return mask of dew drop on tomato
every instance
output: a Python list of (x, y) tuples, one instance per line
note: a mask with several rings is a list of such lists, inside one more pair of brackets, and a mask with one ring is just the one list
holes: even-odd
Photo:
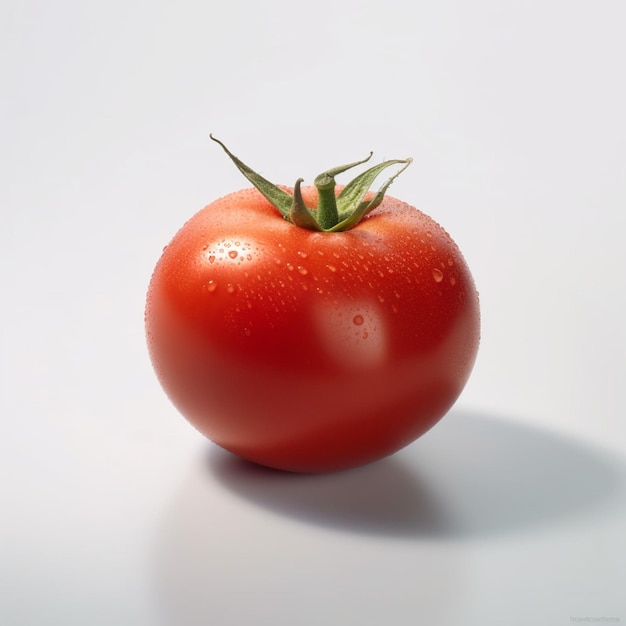
[(442, 271), (437, 268), (434, 268), (432, 272), (434, 280), (438, 283), (442, 281), (443, 277), (443, 275)]

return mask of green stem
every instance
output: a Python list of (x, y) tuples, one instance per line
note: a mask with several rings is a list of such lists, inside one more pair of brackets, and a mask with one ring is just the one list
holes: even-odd
[(372, 157), (373, 152), (370, 152), (368, 156), (364, 159), (347, 164), (334, 167), (317, 176), (314, 181), (314, 184), (317, 189), (318, 193), (317, 221), (322, 230), (332, 229), (339, 223), (340, 219), (335, 191), (335, 176), (366, 162)]
[[(283, 217), (299, 227), (326, 232), (337, 232), (353, 228), (370, 211), (379, 206), (388, 188), (398, 175), (411, 163), (411, 159), (397, 159), (385, 161), (367, 170), (348, 183), (338, 195), (335, 194), (335, 176), (368, 161), (372, 155), (371, 151), (367, 158), (349, 164), (331, 168), (315, 178), (314, 183), (318, 193), (318, 210), (311, 210), (305, 205), (301, 191), (302, 178), (296, 181), (293, 196), (287, 193), (257, 173), (230, 152), (220, 140), (211, 135), (211, 139), (219, 144), (238, 169), (253, 185), (280, 213)], [(364, 199), (370, 187), (378, 175), (387, 168), (394, 165), (402, 165), (401, 169), (388, 179), (375, 195), (369, 201)]]
[(335, 181), (333, 177), (325, 177), (328, 179), (320, 181), (323, 175), (315, 180), (315, 185), (318, 191), (318, 196), (317, 219), (318, 223), (323, 230), (332, 228), (338, 224), (339, 220), (335, 190)]

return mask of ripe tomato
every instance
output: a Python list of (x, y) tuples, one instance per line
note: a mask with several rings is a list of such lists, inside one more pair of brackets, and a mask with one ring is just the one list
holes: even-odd
[[(353, 165), (336, 168), (317, 178), (315, 187), (300, 187), (299, 180), (293, 192), (281, 191), (251, 171), (221, 144), (238, 167), (260, 189), (241, 190), (215, 201), (190, 218), (164, 250), (151, 278), (146, 307), (146, 329), (150, 355), (157, 375), (169, 398), (190, 423), (216, 444), (251, 461), (274, 468), (299, 472), (318, 472), (344, 469), (376, 460), (402, 448), (431, 428), (453, 405), (467, 381), (475, 360), (479, 339), (479, 303), (473, 280), (461, 253), (448, 234), (428, 216), (404, 202), (382, 195), (394, 177), (373, 197), (354, 184), (335, 189), (333, 176)], [(341, 231), (308, 222), (330, 198), (339, 200), (342, 193), (358, 208), (375, 200), (358, 222)], [(283, 205), (279, 211), (267, 198), (293, 201), (291, 193), (305, 207), (304, 226), (293, 224)], [(368, 184), (375, 172), (358, 178)]]

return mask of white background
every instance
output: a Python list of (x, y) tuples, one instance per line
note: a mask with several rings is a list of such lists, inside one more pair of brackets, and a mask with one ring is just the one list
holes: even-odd
[[(626, 477), (625, 377), (626, 89), (624, 80), (626, 5), (621, 0), (463, 1), (382, 3), (335, 0), (306, 5), (280, 0), (257, 2), (5, 0), (0, 9), (0, 267), (2, 354), (0, 444), (0, 624), (7, 625), (259, 625), (568, 624), (599, 618), (625, 620)], [(150, 274), (162, 248), (187, 218), (211, 200), (248, 184), (207, 137), (213, 132), (267, 177), (284, 185), (375, 151), (375, 159), (413, 156), (415, 161), (390, 190), (442, 222), (463, 250), (481, 293), (483, 329), (479, 358), (467, 389), (449, 416), (427, 435), (391, 459), (345, 474), (302, 478), (242, 466), (198, 436), (169, 404), (152, 373), (143, 338), (143, 303)]]

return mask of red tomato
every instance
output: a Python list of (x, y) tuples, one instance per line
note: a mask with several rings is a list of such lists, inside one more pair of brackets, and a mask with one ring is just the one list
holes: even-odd
[[(244, 189), (214, 202), (189, 219), (165, 249), (150, 280), (146, 312), (148, 347), (157, 376), (170, 399), (190, 423), (213, 442), (237, 455), (266, 466), (298, 472), (319, 472), (345, 469), (370, 462), (399, 450), (427, 431), (449, 410), (463, 389), (473, 367), (479, 343), (479, 305), (474, 283), (461, 253), (448, 234), (428, 216), (398, 199), (387, 197), (354, 226), (343, 232), (314, 231), (292, 224), (256, 189)], [(319, 200), (316, 186), (301, 189), (304, 204), (314, 208)]]

